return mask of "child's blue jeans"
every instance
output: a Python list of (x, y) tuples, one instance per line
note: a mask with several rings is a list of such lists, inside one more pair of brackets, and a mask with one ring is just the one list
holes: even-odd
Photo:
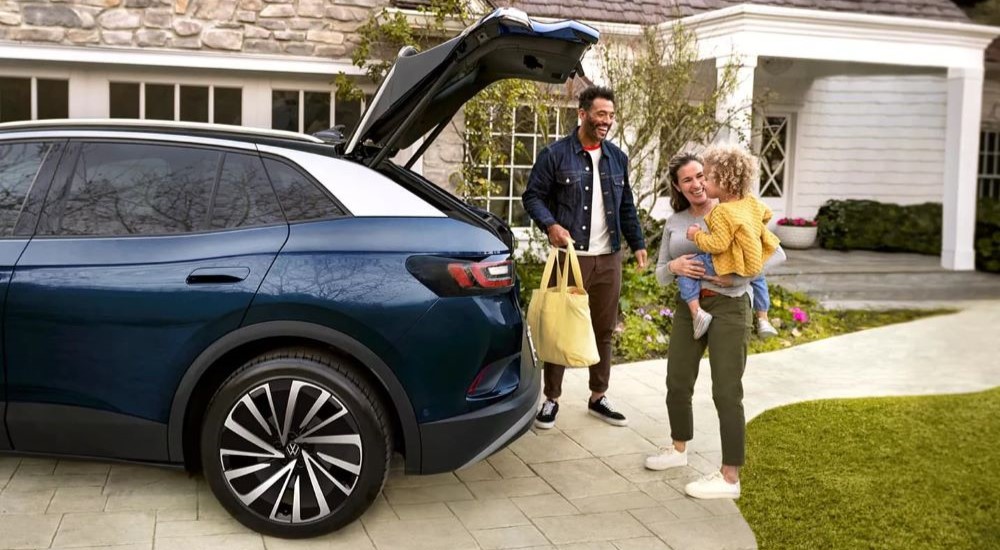
[[(770, 302), (768, 289), (766, 281), (763, 274), (751, 280), (750, 284), (753, 290), (753, 307), (755, 311), (768, 311), (770, 307)], [(684, 276), (678, 276), (678, 283), (681, 297), (686, 303), (699, 298), (701, 288), (701, 284), (700, 280)], [(696, 255), (693, 259), (701, 261), (704, 266), (706, 275), (712, 276), (716, 275), (711, 255), (703, 253)]]

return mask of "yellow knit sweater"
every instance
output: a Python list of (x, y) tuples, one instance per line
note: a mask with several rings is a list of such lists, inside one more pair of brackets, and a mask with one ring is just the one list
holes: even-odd
[(693, 239), (700, 250), (713, 255), (713, 264), (718, 275), (733, 274), (751, 278), (762, 271), (764, 262), (774, 253), (780, 241), (777, 236), (765, 227), (772, 216), (772, 212), (766, 205), (752, 196), (734, 201), (719, 203), (705, 218), (710, 233), (698, 232)]

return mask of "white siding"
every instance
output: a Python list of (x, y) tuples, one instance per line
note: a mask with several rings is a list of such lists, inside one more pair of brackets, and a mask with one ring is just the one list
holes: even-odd
[(942, 201), (945, 140), (946, 86), (944, 73), (914, 72), (898, 68), (857, 65), (815, 64), (809, 70), (813, 78), (794, 82), (774, 82), (781, 102), (797, 104), (797, 130), (789, 214), (795, 216), (812, 216), (827, 199), (867, 199), (900, 204)]

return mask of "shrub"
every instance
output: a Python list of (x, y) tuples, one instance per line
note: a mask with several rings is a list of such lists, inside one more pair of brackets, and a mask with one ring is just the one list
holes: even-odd
[(979, 201), (977, 212), (976, 235), (975, 247), (976, 253), (976, 267), (981, 270), (992, 272), (1000, 272), (1000, 200), (984, 200)]
[[(942, 205), (937, 203), (903, 206), (867, 200), (829, 200), (821, 207), (816, 218), (819, 222), (818, 239), (823, 248), (839, 250), (867, 250), (912, 252), (937, 255), (941, 253)], [(981, 199), (977, 206), (976, 236), (975, 245), (977, 268), (985, 271), (1000, 272), (1000, 200)]]
[(904, 206), (867, 200), (829, 200), (820, 208), (816, 218), (819, 223), (818, 238), (821, 247), (838, 250), (862, 249), (866, 250), (915, 252), (927, 254), (939, 254), (941, 249), (941, 235), (942, 209), (940, 204), (930, 203)]

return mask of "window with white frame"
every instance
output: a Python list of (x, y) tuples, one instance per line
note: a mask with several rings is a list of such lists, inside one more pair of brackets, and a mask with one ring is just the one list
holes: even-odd
[(207, 85), (189, 85), (174, 83), (128, 82), (111, 82), (109, 90), (109, 114), (111, 118), (126, 118), (196, 122), (212, 122), (221, 124), (242, 125), (242, 89), (238, 88)]
[(0, 77), (0, 122), (62, 118), (68, 118), (68, 80), (52, 79), (45, 79), (33, 77)]
[(978, 172), (978, 198), (1000, 199), (1000, 130), (983, 129), (980, 136), (980, 148)]
[(790, 116), (786, 115), (771, 115), (764, 118), (762, 126), (760, 155), (760, 197), (785, 197), (786, 182), (787, 178)]
[(521, 197), (526, 188), (529, 176), (537, 154), (550, 143), (568, 134), (578, 123), (577, 109), (566, 107), (552, 108), (547, 117), (538, 115), (531, 107), (523, 106), (515, 109), (511, 128), (505, 132), (491, 130), (491, 135), (500, 142), (506, 157), (503, 162), (490, 158), (486, 163), (475, 166), (479, 175), (494, 184), (487, 196), (473, 197), (470, 203), (488, 210), (508, 223), (511, 227), (520, 228), (531, 227), (532, 221), (522, 206)]
[(348, 136), (358, 124), (362, 115), (364, 102), (360, 99), (354, 100), (335, 99), (335, 91), (286, 90), (274, 89), (272, 93), (272, 129), (276, 129), (311, 134), (339, 125), (344, 125), (344, 135)]

